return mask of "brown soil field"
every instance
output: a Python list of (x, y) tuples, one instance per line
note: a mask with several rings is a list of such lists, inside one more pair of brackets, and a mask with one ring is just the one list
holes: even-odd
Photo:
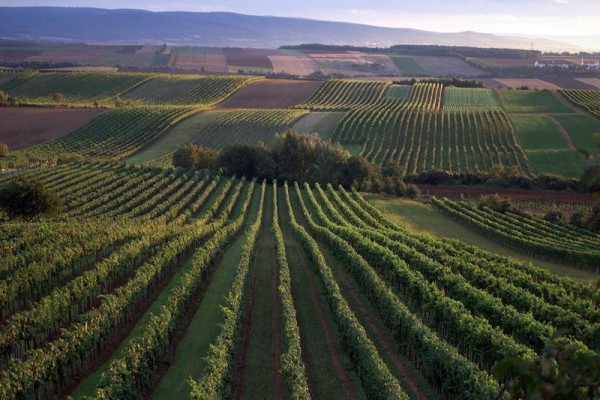
[(36, 56), (31, 57), (26, 61), (51, 62), (71, 62), (77, 64), (114, 66), (119, 65), (134, 67), (149, 67), (154, 59), (154, 54), (150, 52), (137, 52), (143, 47), (137, 46), (120, 46), (73, 44), (69, 44), (51, 49)]
[(508, 89), (508, 87), (494, 79), (488, 78), (484, 78), (486, 79), (480, 79), (483, 83), (486, 88), (503, 89)]
[[(546, 78), (545, 76), (544, 81), (551, 83), (560, 87), (564, 89), (580, 89), (587, 90), (591, 89), (592, 90), (596, 88), (592, 83), (588, 82), (586, 78), (580, 78), (582, 79), (577, 78), (567, 77), (558, 77)], [(600, 84), (600, 80), (597, 80), (599, 84)], [(593, 82), (593, 78), (591, 78)]]
[(545, 90), (560, 90), (560, 87), (552, 83), (539, 79), (526, 79), (497, 79), (495, 80), (510, 88), (517, 88), (525, 86), (530, 89)]
[(12, 50), (4, 49), (0, 51), (0, 62), (4, 61), (5, 62), (21, 62), (26, 60), (31, 57), (36, 56), (42, 53), (42, 51), (26, 50)]
[(428, 195), (443, 196), (453, 198), (467, 197), (468, 198), (476, 198), (482, 195), (488, 195), (497, 194), (502, 197), (518, 201), (539, 202), (552, 202), (568, 204), (592, 205), (599, 200), (590, 193), (579, 193), (564, 191), (534, 191), (515, 188), (499, 188), (466, 186), (418, 185), (422, 195)]
[(589, 89), (600, 89), (600, 78), (577, 78), (576, 80), (587, 85)]
[(275, 108), (287, 108), (301, 103), (309, 98), (323, 83), (322, 81), (287, 80), (281, 79), (270, 79), (257, 81), (250, 84), (241, 89), (235, 94), (219, 106), (220, 109), (249, 108), (258, 108), (262, 109)]
[(300, 55), (274, 55), (268, 56), (273, 66), (273, 71), (276, 73), (286, 73), (301, 76), (305, 76), (317, 71), (320, 69), (317, 63), (311, 57)]
[(273, 66), (268, 56), (281, 54), (278, 50), (260, 49), (223, 48), (222, 51), (226, 57), (228, 66), (239, 66), (261, 68), (272, 69)]
[(8, 144), (10, 150), (18, 150), (65, 136), (73, 131), (89, 122), (105, 111), (101, 109), (59, 109), (53, 108), (49, 109), (39, 108), (0, 108), (0, 142)]
[(454, 57), (419, 56), (414, 56), (415, 61), (426, 70), (442, 75), (453, 75), (476, 76), (484, 75), (484, 72), (468, 64), (461, 59)]
[(218, 54), (206, 54), (202, 55), (198, 54), (176, 54), (173, 66), (174, 68), (178, 68), (192, 70), (203, 70), (206, 72), (227, 73), (228, 71), (226, 56)]

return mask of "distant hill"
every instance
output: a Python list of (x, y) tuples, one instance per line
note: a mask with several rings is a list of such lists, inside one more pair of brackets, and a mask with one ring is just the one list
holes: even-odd
[(155, 12), (127, 9), (113, 10), (90, 8), (34, 7), (0, 7), (0, 37), (12, 39), (70, 41), (110, 44), (132, 44), (165, 43), (175, 45), (192, 45), (271, 48), (306, 43), (341, 44), (359, 46), (385, 47), (397, 44), (426, 44), (529, 49), (533, 46), (540, 50), (579, 51), (577, 46), (546, 39), (535, 39), (514, 37), (510, 38), (476, 32), (440, 33), (404, 28), (387, 28), (348, 23), (321, 21), (307, 19), (246, 15), (222, 12)]

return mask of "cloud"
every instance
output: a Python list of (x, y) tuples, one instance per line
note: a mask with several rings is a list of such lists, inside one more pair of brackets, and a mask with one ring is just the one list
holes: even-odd
[(559, 4), (569, 4), (570, 0), (553, 0), (554, 3)]

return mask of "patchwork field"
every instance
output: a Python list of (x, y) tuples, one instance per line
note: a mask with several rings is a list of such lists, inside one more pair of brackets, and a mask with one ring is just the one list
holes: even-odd
[(319, 81), (308, 81), (277, 79), (270, 79), (254, 82), (240, 90), (218, 107), (227, 109), (242, 108), (285, 108), (297, 105), (308, 99), (314, 92), (320, 88), (323, 82)]
[(424, 69), (421, 65), (416, 62), (414, 58), (406, 56), (401, 56), (391, 55), (390, 57), (398, 69), (401, 70), (404, 75), (414, 75), (412, 74), (421, 75), (425, 75), (427, 76), (432, 75), (432, 72)]
[(500, 83), (505, 86), (513, 89), (526, 88), (530, 90), (560, 90), (561, 87), (547, 81), (539, 79), (495, 79)]
[(571, 136), (565, 138), (561, 132), (562, 127), (556, 123), (552, 116), (542, 115), (512, 115), (511, 119), (518, 135), (522, 146), (531, 162), (534, 170), (537, 174), (550, 173), (575, 178), (580, 178), (585, 168), (585, 162), (577, 153), (571, 141)]
[(299, 119), (291, 128), (293, 130), (302, 133), (318, 133), (321, 138), (327, 140), (332, 139), (338, 124), (345, 114), (344, 112), (310, 112)]
[(104, 110), (94, 109), (81, 110), (73, 109), (20, 108), (18, 109), (0, 108), (0, 143), (7, 143), (10, 150), (17, 150), (43, 143), (65, 136), (91, 121), (104, 112)]
[(459, 58), (453, 57), (418, 56), (413, 56), (414, 60), (425, 70), (430, 71), (438, 75), (467, 76), (479, 76), (484, 75), (486, 73), (468, 64)]
[(276, 73), (290, 74), (300, 76), (307, 76), (321, 70), (320, 69), (316, 61), (306, 55), (298, 54), (274, 55), (267, 56), (273, 65), (273, 72)]
[(229, 145), (238, 144), (255, 144), (262, 142), (268, 145), (272, 144), (275, 134), (285, 132), (301, 117), (308, 112), (304, 110), (276, 109), (260, 110), (262, 109), (236, 109), (219, 115), (219, 117), (209, 123), (200, 130), (194, 142), (203, 146), (220, 149)]
[(552, 93), (544, 91), (518, 90), (498, 90), (497, 92), (505, 110), (510, 113), (573, 113), (574, 111), (560, 102)]
[[(0, 107), (0, 142), (10, 143), (11, 155), (0, 159), (0, 192), (15, 175), (38, 181), (62, 199), (59, 215), (26, 220), (0, 213), (0, 400), (106, 399), (264, 399), (497, 400), (502, 386), (491, 371), (507, 358), (535, 359), (555, 332), (562, 332), (561, 342), (593, 353), (600, 333), (600, 299), (596, 283), (600, 275), (600, 236), (584, 229), (506, 210), (500, 213), (468, 199), (498, 192), (504, 198), (534, 202), (553, 212), (570, 203), (591, 212), (594, 196), (573, 191), (529, 191), (486, 186), (419, 186), (424, 195), (409, 203), (394, 196), (364, 195), (348, 185), (288, 181), (284, 172), (271, 182), (221, 175), (228, 169), (196, 170), (172, 167), (172, 152), (189, 142), (221, 150), (231, 144), (272, 144), (276, 134), (291, 129), (333, 140), (379, 165), (411, 174), (438, 169), (454, 172), (498, 171), (498, 165), (513, 167), (528, 177), (547, 171), (578, 178), (586, 164), (574, 149), (595, 149), (591, 133), (600, 130), (600, 120), (570, 105), (561, 92), (458, 88), (431, 81), (402, 86), (391, 81), (267, 79), (247, 76), (85, 73), (20, 71), (1, 84), (1, 90), (44, 103), (59, 89), (68, 101), (53, 108)], [(196, 57), (221, 56), (259, 68), (279, 56), (299, 57), (288, 52), (179, 47), (177, 54)], [(403, 184), (384, 174), (379, 180), (366, 181), (364, 190)], [(320, 59), (366, 59), (363, 53), (320, 53)], [(127, 48), (122, 51), (162, 57), (168, 48)], [(354, 173), (352, 161), (334, 164), (335, 173)], [(106, 101), (100, 108), (66, 109), (118, 97), (122, 102)], [(72, 153), (84, 161), (61, 162)]]

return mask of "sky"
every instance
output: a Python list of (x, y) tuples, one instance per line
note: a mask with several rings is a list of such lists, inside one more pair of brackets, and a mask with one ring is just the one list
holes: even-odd
[(351, 22), (390, 27), (403, 27), (442, 32), (476, 31), (489, 33), (563, 36), (600, 35), (600, 0), (463, 0), (459, 1), (427, 0), (309, 0), (296, 1), (276, 0), (114, 0), (0, 0), (0, 6), (53, 6), (144, 9), (152, 11), (227, 11), (255, 15), (268, 15)]

